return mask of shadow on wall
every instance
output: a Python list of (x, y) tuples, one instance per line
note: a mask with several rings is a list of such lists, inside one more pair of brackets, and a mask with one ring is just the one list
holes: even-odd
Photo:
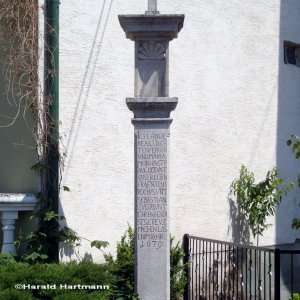
[(231, 195), (228, 196), (229, 209), (230, 221), (229, 230), (231, 230), (232, 242), (238, 244), (242, 244), (249, 245), (250, 243), (250, 231), (249, 226), (245, 220), (245, 216), (241, 213), (239, 208), (236, 203), (231, 197)]
[[(281, 0), (280, 23), (279, 57), (278, 96), (278, 113), (277, 136), (277, 166), (281, 176), (287, 181), (292, 181), (296, 183), (297, 178), (297, 174), (300, 174), (300, 161), (295, 159), (290, 148), (287, 146), (286, 142), (290, 137), (291, 134), (295, 134), (300, 135), (300, 68), (291, 64), (284, 64), (284, 41), (288, 41), (300, 43), (300, 2), (297, 0)], [(294, 242), (296, 236), (300, 237), (300, 231), (291, 230), (291, 223), (293, 218), (300, 215), (299, 200), (300, 202), (300, 190), (296, 186), (294, 190), (290, 193), (288, 198), (283, 200), (278, 210), (276, 220), (276, 244), (290, 243)]]
[[(300, 231), (291, 230), (291, 222), (294, 217), (300, 217), (300, 209), (299, 205), (300, 199), (300, 191), (297, 185), (297, 174), (300, 174), (300, 161), (295, 159), (290, 148), (286, 146), (286, 141), (289, 139), (291, 134), (295, 134), (300, 135), (300, 68), (295, 65), (289, 64), (284, 64), (284, 40), (300, 44), (300, 4), (299, 0), (281, 0), (280, 25), (278, 85), (278, 113), (277, 136), (277, 165), (281, 176), (287, 181), (292, 181), (296, 183), (295, 189), (289, 194), (288, 198), (283, 200), (277, 212), (276, 219), (276, 244), (293, 243), (296, 237), (300, 238)], [(281, 275), (282, 285), (282, 297), (284, 291), (290, 293), (290, 287), (289, 276), (284, 275), (284, 269)]]
[[(71, 164), (73, 159), (74, 150), (76, 147), (78, 136), (83, 118), (85, 113), (85, 107), (89, 97), (89, 93), (92, 86), (97, 65), (97, 61), (100, 54), (104, 36), (114, 0), (104, 0), (102, 5), (99, 10), (99, 17), (97, 21), (97, 26), (94, 35), (93, 42), (92, 42), (84, 74), (82, 78), (80, 89), (76, 103), (76, 108), (73, 117), (73, 121), (68, 134), (65, 148), (67, 153), (69, 164)], [(78, 247), (73, 247), (62, 243), (59, 248), (59, 257), (62, 259), (74, 259), (75, 257), (79, 260), (89, 261), (93, 261), (91, 254), (87, 252), (82, 256), (79, 255)], [(68, 184), (68, 176), (69, 168), (67, 168), (63, 175), (63, 181), (60, 185)], [(59, 214), (63, 216), (65, 215), (61, 203), (59, 203)], [(67, 220), (66, 220), (60, 225), (68, 227)], [(104, 9), (108, 7), (108, 10)]]
[[(97, 62), (101, 49), (104, 37), (111, 11), (114, 0), (104, 0), (101, 7), (96, 29), (90, 51), (87, 63), (85, 67), (85, 71), (83, 76), (81, 84), (80, 89), (76, 103), (76, 108), (73, 117), (73, 121), (71, 126), (67, 137), (68, 139), (66, 145), (66, 151), (69, 157), (68, 159), (71, 164), (73, 157), (73, 152), (76, 147), (78, 136), (80, 129), (81, 123), (83, 119), (85, 111), (86, 104), (88, 100), (90, 91), (93, 82), (97, 64)], [(64, 182), (68, 176), (68, 168), (64, 175)], [(108, 6), (108, 10), (105, 14), (105, 7)], [(104, 23), (103, 28), (101, 28), (102, 23)]]

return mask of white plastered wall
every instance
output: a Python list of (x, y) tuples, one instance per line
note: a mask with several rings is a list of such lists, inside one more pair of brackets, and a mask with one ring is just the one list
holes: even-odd
[[(171, 208), (171, 232), (180, 241), (184, 233), (216, 239), (232, 240), (228, 196), (231, 182), (237, 177), (242, 163), (254, 172), (259, 180), (277, 163), (278, 95), (279, 61), (282, 65), (281, 9), (280, 0), (254, 1), (226, 1), (167, 0), (158, 2), (160, 13), (185, 13), (185, 24), (177, 39), (170, 43), (170, 96), (177, 96), (179, 100), (178, 108), (172, 113), (174, 119), (171, 129), (171, 188), (170, 192)], [(132, 116), (125, 104), (125, 98), (133, 95), (134, 43), (126, 39), (117, 19), (118, 14), (129, 14), (142, 13), (147, 9), (146, 1), (104, 0), (70, 0), (61, 2), (60, 37), (60, 107), (61, 131), (67, 154), (62, 184), (70, 188), (71, 192), (61, 192), (61, 213), (65, 215), (68, 226), (77, 231), (79, 236), (92, 240), (96, 239), (110, 241), (109, 251), (114, 251), (116, 243), (127, 228), (127, 222), (133, 225), (133, 127), (130, 120)], [(271, 244), (291, 241), (293, 234), (277, 239), (274, 225), (265, 234), (260, 244)], [(81, 248), (75, 250), (82, 256), (92, 254), (94, 261), (102, 261), (101, 251), (90, 249), (88, 241), (83, 241)], [(293, 86), (299, 85), (300, 69), (292, 67), (295, 74), (289, 84)], [(290, 0), (290, 5), (295, 6), (290, 17), (296, 19), (296, 13), (300, 8), (300, 3)], [(76, 254), (66, 251), (62, 247), (61, 254), (62, 259), (76, 258)], [(300, 42), (300, 30), (290, 37)], [(299, 109), (299, 105), (295, 103), (295, 109)]]

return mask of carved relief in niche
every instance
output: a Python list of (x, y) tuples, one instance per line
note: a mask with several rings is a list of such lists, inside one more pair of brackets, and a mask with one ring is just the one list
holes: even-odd
[(141, 60), (163, 60), (165, 59), (166, 51), (164, 46), (160, 43), (153, 41), (148, 41), (150, 42), (146, 42), (142, 43), (141, 47), (139, 47), (138, 54), (138, 58)]

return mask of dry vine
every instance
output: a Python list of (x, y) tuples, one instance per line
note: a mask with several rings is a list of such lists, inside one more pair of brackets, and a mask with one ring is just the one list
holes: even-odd
[[(27, 0), (23, 1), (15, 0), (0, 0), (1, 52), (4, 60), (3, 74), (6, 85), (6, 93), (9, 104), (17, 108), (18, 111), (13, 120), (8, 126), (13, 124), (22, 110), (25, 113), (29, 106), (37, 119), (38, 109), (38, 92), (37, 88), (39, 84), (38, 79), (38, 9), (36, 0)], [(13, 98), (13, 103), (9, 100)]]
[(25, 113), (30, 109), (34, 119), (34, 125), (32, 132), (36, 145), (38, 157), (38, 162), (36, 170), (40, 172), (41, 183), (40, 188), (42, 197), (46, 199), (48, 183), (48, 170), (40, 166), (46, 166), (49, 153), (49, 143), (51, 118), (49, 110), (51, 100), (49, 96), (43, 96), (41, 90), (42, 85), (39, 79), (38, 73), (39, 65), (39, 53), (41, 53), (39, 46), (39, 32), (38, 23), (39, 13), (38, 0), (0, 0), (0, 60), (3, 64), (3, 76), (6, 88), (5, 92), (8, 103), (17, 110), (13, 117), (9, 117), (10, 121), (1, 127), (5, 127), (13, 125), (17, 118), (22, 114), (26, 123)]

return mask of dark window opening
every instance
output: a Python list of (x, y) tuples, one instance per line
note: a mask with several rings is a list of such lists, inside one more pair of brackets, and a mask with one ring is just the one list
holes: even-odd
[(300, 44), (293, 43), (291, 42), (285, 41), (284, 44), (284, 63), (287, 64), (291, 64), (300, 67)]

